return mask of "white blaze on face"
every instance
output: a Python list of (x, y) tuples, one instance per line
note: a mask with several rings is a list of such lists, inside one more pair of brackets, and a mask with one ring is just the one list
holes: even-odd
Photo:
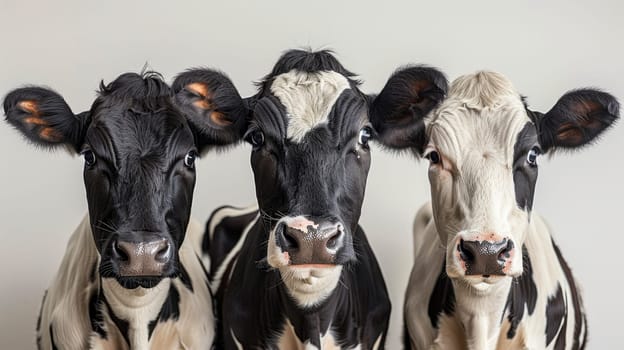
[(327, 122), (329, 114), (336, 101), (345, 89), (351, 88), (348, 79), (339, 73), (332, 71), (324, 71), (309, 73), (294, 70), (276, 76), (273, 81), (270, 90), (280, 101), (285, 107), (289, 117), (287, 136), (293, 142), (301, 142), (306, 134), (317, 126)]
[(432, 206), (437, 229), (442, 243), (447, 246), (447, 273), (459, 277), (465, 273), (455, 251), (459, 239), (481, 241), (493, 236), (492, 241), (499, 241), (504, 238), (511, 239), (515, 245), (516, 253), (511, 262), (504, 270), (505, 274), (514, 275), (522, 271), (521, 248), (528, 225), (528, 213), (517, 206), (513, 176), (514, 148), (519, 134), (529, 120), (519, 95), (507, 79), (498, 73), (482, 72), (458, 78), (451, 86), (448, 97), (426, 122), (429, 144), (425, 153), (434, 150), (438, 152), (443, 164), (431, 165), (429, 172), (432, 195)]

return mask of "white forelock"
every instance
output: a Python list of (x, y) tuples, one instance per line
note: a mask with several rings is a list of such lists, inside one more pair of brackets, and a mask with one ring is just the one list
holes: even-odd
[(271, 91), (285, 107), (288, 114), (287, 138), (294, 142), (300, 142), (309, 131), (328, 121), (328, 116), (335, 102), (345, 89), (351, 88), (349, 82), (345, 76), (333, 71), (323, 71), (310, 73), (293, 70), (275, 77), (271, 86)]

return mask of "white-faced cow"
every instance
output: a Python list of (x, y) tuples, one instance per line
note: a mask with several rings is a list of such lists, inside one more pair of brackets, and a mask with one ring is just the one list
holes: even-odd
[[(417, 349), (584, 349), (587, 335), (585, 316), (579, 291), (569, 268), (552, 238), (550, 229), (532, 209), (539, 156), (560, 149), (575, 149), (591, 143), (618, 118), (619, 106), (614, 97), (601, 91), (586, 89), (571, 91), (562, 96), (549, 112), (541, 113), (529, 110), (520, 96), (504, 76), (490, 71), (459, 77), (451, 86), (448, 96), (436, 110), (426, 117), (410, 116), (421, 127), (413, 138), (396, 146), (413, 148), (430, 162), (429, 173), (432, 201), (419, 210), (414, 225), (414, 263), (405, 300), (406, 347)], [(374, 123), (384, 124), (384, 111), (380, 110)]]
[[(261, 83), (258, 94), (239, 104), (249, 106), (251, 114), (245, 138), (252, 146), (251, 158), (259, 210), (225, 207), (216, 211), (208, 223), (204, 246), (211, 257), (212, 285), (218, 304), (218, 347), (226, 349), (323, 349), (344, 348), (383, 349), (390, 313), (390, 302), (380, 269), (362, 228), (358, 225), (370, 161), (369, 140), (377, 136), (369, 120), (368, 109), (372, 98), (363, 94), (351, 74), (327, 51), (311, 52), (293, 49), (285, 53)], [(411, 67), (407, 73), (413, 80), (415, 113), (423, 115), (436, 106), (446, 93), (446, 81), (439, 71), (424, 67)], [(215, 72), (192, 70), (183, 74), (173, 86), (176, 91), (195, 82), (211, 81), (207, 77)]]
[(202, 232), (198, 225), (188, 224), (195, 181), (195, 160), (198, 154), (211, 145), (229, 144), (239, 139), (236, 120), (211, 118), (209, 102), (184, 94), (173, 96), (168, 85), (155, 73), (136, 74), (127, 72), (102, 89), (90, 110), (76, 115), (60, 95), (47, 88), (30, 87), (14, 90), (5, 97), (4, 106), (7, 120), (34, 143), (49, 147), (63, 146), (84, 156), (84, 179), (88, 204), (88, 214), (71, 237), (59, 270), (44, 299), (37, 327), (38, 349), (209, 349), (214, 339), (214, 316), (207, 274), (200, 261), (199, 250)]

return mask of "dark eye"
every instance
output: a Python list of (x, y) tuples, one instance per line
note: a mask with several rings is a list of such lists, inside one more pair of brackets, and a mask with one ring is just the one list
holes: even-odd
[(426, 156), (427, 160), (428, 158), (430, 162), (432, 164), (439, 164), (441, 160), (440, 156), (438, 152), (434, 150), (434, 151), (429, 152)]
[(96, 159), (95, 155), (92, 151), (87, 149), (82, 152), (83, 158), (84, 156), (85, 164), (90, 167), (94, 165), (96, 163)]
[(530, 166), (534, 167), (537, 166), (537, 159), (538, 157), (541, 153), (540, 149), (538, 147), (534, 147), (528, 152), (527, 157), (527, 162)]
[(257, 130), (253, 130), (246, 135), (245, 140), (250, 143), (253, 147), (255, 149), (259, 148), (263, 145), (265, 140), (264, 135), (264, 134), (261, 130), (255, 129)]
[(363, 146), (367, 146), (372, 134), (372, 131), (370, 127), (365, 127), (360, 130), (358, 139), (358, 143), (362, 145)]
[(197, 157), (197, 153), (194, 151), (189, 151), (191, 152), (187, 153), (184, 159), (184, 165), (189, 168), (193, 169), (195, 165), (195, 161)]

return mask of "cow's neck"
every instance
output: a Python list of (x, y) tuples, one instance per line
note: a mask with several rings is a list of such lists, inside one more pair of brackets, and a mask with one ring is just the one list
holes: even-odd
[(329, 296), (313, 308), (301, 308), (290, 296), (283, 284), (280, 288), (282, 289), (281, 294), (284, 301), (283, 306), (284, 323), (280, 342), (298, 340), (304, 344), (308, 343), (320, 349), (322, 343), (335, 343), (329, 328), (335, 323), (340, 323), (337, 314), (344, 314), (342, 309), (349, 303), (344, 300), (345, 296), (344, 289), (340, 286), (336, 287)]
[(149, 345), (150, 332), (149, 327), (150, 323), (157, 318), (168, 296), (172, 280), (169, 278), (164, 279), (157, 285), (151, 288), (145, 288), (125, 289), (115, 280), (110, 278), (102, 279), (102, 293), (109, 310), (112, 315), (109, 315), (111, 320), (124, 336), (131, 349), (147, 349)]
[(487, 291), (478, 291), (475, 288), (464, 283), (453, 282), (454, 289), (456, 297), (456, 303), (455, 314), (458, 320), (462, 325), (465, 332), (468, 349), (473, 350), (495, 350), (500, 332), (502, 316), (506, 306), (511, 287), (512, 279), (508, 277), (493, 286), (492, 284)]
[[(270, 314), (278, 313), (283, 322), (280, 322), (280, 328), (272, 330), (281, 333), (282, 338), (277, 341), (287, 347), (283, 348), (304, 349), (307, 343), (321, 349), (320, 345), (331, 341), (330, 327), (343, 323), (336, 315), (350, 315), (344, 310), (350, 306), (348, 301), (349, 295), (348, 290), (340, 283), (336, 284), (331, 293), (313, 306), (305, 308), (301, 306), (283, 281), (278, 269), (269, 269), (259, 276), (259, 282), (262, 286), (263, 293), (270, 293), (266, 300), (271, 300), (271, 304), (266, 308), (262, 308), (260, 312), (267, 314), (259, 315), (260, 319), (264, 319)], [(245, 270), (257, 274), (259, 261), (266, 259), (266, 242), (270, 233), (260, 220), (257, 224), (260, 229), (259, 234), (253, 234), (246, 242), (247, 248), (255, 250), (256, 259), (245, 259), (248, 265)], [(340, 268), (341, 275), (345, 273), (345, 268)], [(289, 345), (293, 342), (298, 343), (297, 347)]]

